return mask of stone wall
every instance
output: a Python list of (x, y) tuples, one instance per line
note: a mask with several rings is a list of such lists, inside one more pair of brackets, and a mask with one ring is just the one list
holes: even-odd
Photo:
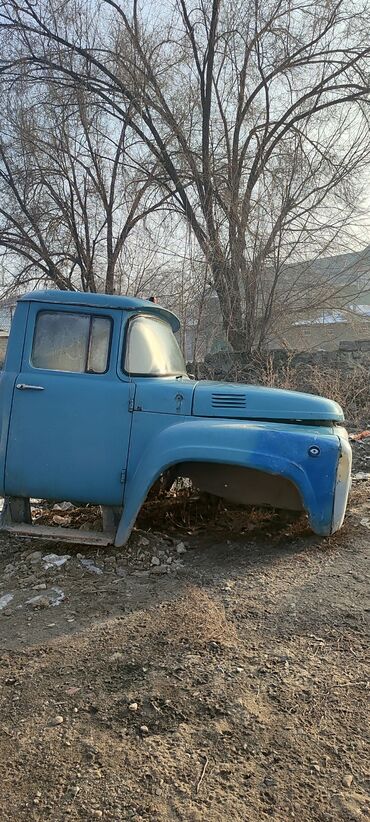
[(275, 350), (262, 355), (249, 356), (244, 353), (230, 353), (222, 352), (206, 356), (204, 362), (190, 365), (190, 370), (200, 379), (209, 379), (233, 382), (245, 382), (308, 392), (328, 396), (340, 403), (344, 408), (347, 419), (352, 422), (370, 424), (370, 339), (341, 342), (338, 349), (331, 351), (299, 351)]

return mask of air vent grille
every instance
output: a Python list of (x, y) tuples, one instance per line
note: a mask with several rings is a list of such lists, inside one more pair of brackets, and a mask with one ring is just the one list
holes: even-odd
[(246, 404), (246, 398), (245, 394), (241, 393), (240, 394), (234, 393), (230, 394), (226, 393), (220, 393), (216, 394), (212, 394), (212, 408), (245, 408)]

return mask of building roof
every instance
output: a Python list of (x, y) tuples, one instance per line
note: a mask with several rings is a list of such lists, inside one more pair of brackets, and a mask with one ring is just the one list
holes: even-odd
[(104, 308), (125, 311), (136, 311), (140, 310), (146, 313), (151, 313), (169, 322), (173, 330), (177, 331), (181, 325), (176, 315), (167, 309), (160, 306), (150, 301), (128, 296), (122, 296), (75, 291), (56, 290), (51, 290), (35, 291), (20, 296), (19, 301), (54, 303), (75, 306), (86, 306), (100, 309)]
[(317, 278), (317, 285), (321, 282), (325, 284), (338, 282), (341, 286), (345, 285), (360, 286), (363, 290), (364, 286), (370, 286), (370, 246), (367, 246), (360, 251), (355, 251), (323, 257), (316, 257), (304, 260), (288, 263), (284, 266), (284, 271), (286, 275), (294, 276), (299, 275), (312, 278)]

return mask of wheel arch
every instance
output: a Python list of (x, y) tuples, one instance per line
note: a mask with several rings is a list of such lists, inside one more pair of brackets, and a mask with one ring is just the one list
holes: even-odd
[[(208, 420), (201, 423), (193, 421), (175, 425), (160, 434), (139, 460), (133, 470), (128, 470), (123, 511), (117, 530), (115, 543), (118, 548), (124, 545), (130, 534), (140, 510), (151, 488), (166, 471), (175, 469), (179, 471), (179, 476), (183, 476), (179, 466), (188, 465), (217, 466), (218, 473), (224, 466), (230, 466), (232, 470), (244, 469), (277, 478), (283, 478), (295, 488), (302, 502), (301, 509), (309, 511), (313, 500), (314, 494), (305, 472), (301, 466), (287, 458), (286, 436), (280, 433), (279, 449), (276, 448), (276, 432), (272, 432), (274, 436), (274, 447), (269, 443), (268, 430), (252, 428), (250, 432), (244, 425), (246, 437), (242, 448), (240, 444), (240, 425), (231, 426)], [(223, 442), (220, 447), (220, 433), (223, 433)]]

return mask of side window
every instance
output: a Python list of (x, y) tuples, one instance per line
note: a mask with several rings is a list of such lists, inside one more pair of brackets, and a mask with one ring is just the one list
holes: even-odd
[(73, 372), (104, 373), (108, 367), (109, 352), (112, 323), (110, 318), (63, 312), (51, 311), (41, 311), (37, 316), (31, 358), (32, 367), (56, 371)]
[(87, 371), (94, 373), (103, 373), (107, 370), (108, 364), (110, 343), (111, 331), (111, 320), (104, 317), (92, 317), (91, 322), (89, 346), (89, 352), (87, 366)]

